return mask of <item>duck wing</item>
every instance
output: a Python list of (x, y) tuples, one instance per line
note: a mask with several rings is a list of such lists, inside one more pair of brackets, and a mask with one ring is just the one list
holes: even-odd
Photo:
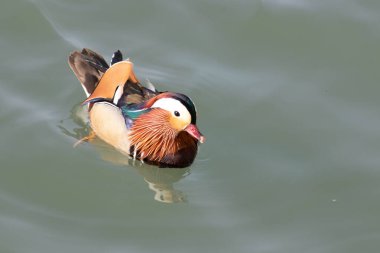
[(91, 50), (86, 48), (84, 48), (81, 52), (77, 51), (72, 52), (69, 57), (68, 62), (70, 67), (82, 85), (87, 97), (91, 95), (95, 89), (95, 88), (102, 76), (106, 71), (109, 67), (109, 66), (102, 56)]
[(149, 81), (147, 87), (143, 87), (135, 76), (133, 69), (133, 63), (128, 60), (123, 60), (123, 56), (120, 50), (115, 51), (109, 66), (103, 57), (90, 49), (84, 48), (81, 52), (77, 51), (72, 52), (69, 57), (69, 65), (81, 83), (86, 93), (87, 97), (84, 103), (92, 103), (102, 101), (108, 101), (120, 107), (124, 107), (133, 108), (142, 107), (143, 103), (148, 100), (159, 94), (159, 93)]

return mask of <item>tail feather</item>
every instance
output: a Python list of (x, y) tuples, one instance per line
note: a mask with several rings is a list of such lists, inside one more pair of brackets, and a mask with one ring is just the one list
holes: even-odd
[(70, 54), (68, 62), (71, 68), (82, 85), (87, 97), (93, 92), (97, 84), (104, 73), (109, 67), (107, 63), (102, 56), (90, 50), (85, 48), (81, 52), (75, 51)]

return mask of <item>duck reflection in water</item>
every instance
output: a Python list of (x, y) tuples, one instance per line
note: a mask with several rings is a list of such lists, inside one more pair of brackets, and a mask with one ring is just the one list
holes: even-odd
[[(174, 188), (174, 184), (191, 173), (189, 168), (161, 168), (157, 166), (149, 165), (137, 160), (135, 160), (122, 154), (111, 146), (100, 139), (95, 137), (88, 141), (97, 151), (102, 159), (117, 165), (126, 165), (136, 170), (144, 179), (147, 182), (149, 189), (153, 191), (155, 200), (164, 203), (176, 203), (187, 202), (185, 194), (181, 191)], [(75, 148), (81, 145), (80, 140), (89, 135), (91, 130), (87, 122), (88, 121), (87, 110), (83, 106), (77, 105), (72, 109), (70, 118), (66, 120), (62, 120), (58, 126), (64, 135), (75, 138), (78, 141), (74, 144)], [(68, 126), (72, 122), (76, 123), (74, 125)]]

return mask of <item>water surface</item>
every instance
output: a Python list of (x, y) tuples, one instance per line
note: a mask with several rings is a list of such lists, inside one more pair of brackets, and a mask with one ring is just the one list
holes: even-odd
[[(268, 253), (377, 252), (380, 245), (379, 199), (380, 185), (380, 113), (380, 52), (380, 1), (354, 1), (266, 0), (258, 1), (150, 1), (98, 1), (18, 0), (7, 2), (0, 11), (2, 35), (0, 41), (2, 56), (0, 72), (0, 204), (0, 252), (263, 252)], [(88, 47), (108, 57), (118, 48), (134, 62), (137, 76), (142, 80), (148, 79), (160, 89), (181, 92), (193, 98), (199, 113), (199, 127), (207, 138), (192, 167), (182, 170), (162, 169), (137, 163), (133, 164), (102, 143), (73, 145), (86, 131), (76, 113), (84, 96), (81, 87), (67, 65), (69, 52)]]

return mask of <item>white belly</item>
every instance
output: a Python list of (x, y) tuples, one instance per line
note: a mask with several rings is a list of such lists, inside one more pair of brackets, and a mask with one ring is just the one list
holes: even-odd
[(96, 135), (104, 141), (113, 146), (120, 151), (125, 154), (129, 154), (130, 140), (129, 142), (128, 133), (129, 131), (126, 126), (125, 121), (120, 109), (116, 106), (110, 103), (106, 102), (99, 102), (95, 103), (89, 113), (91, 126)]

